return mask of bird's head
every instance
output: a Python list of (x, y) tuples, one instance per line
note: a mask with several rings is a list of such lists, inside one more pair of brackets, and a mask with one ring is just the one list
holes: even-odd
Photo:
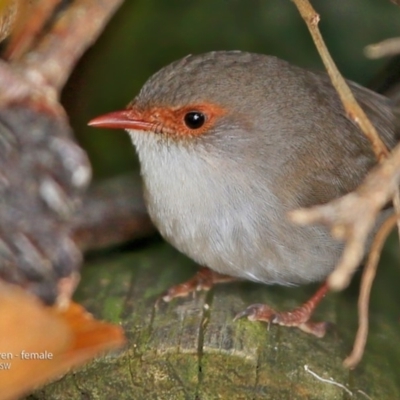
[(93, 119), (89, 124), (94, 127), (124, 129), (130, 133), (135, 144), (142, 142), (174, 143), (185, 145), (193, 143), (213, 143), (216, 147), (220, 143), (236, 142), (250, 139), (256, 121), (265, 126), (263, 120), (269, 113), (265, 106), (269, 96), (274, 96), (274, 87), (270, 83), (273, 78), (267, 73), (272, 70), (279, 70), (275, 64), (281, 61), (273, 57), (236, 51), (220, 51), (185, 57), (163, 68), (148, 80), (134, 100), (124, 110), (109, 113)]

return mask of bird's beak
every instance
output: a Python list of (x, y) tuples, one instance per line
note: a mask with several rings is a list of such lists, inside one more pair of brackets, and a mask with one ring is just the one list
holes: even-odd
[(153, 123), (143, 120), (139, 114), (139, 113), (131, 109), (126, 109), (128, 110), (117, 111), (105, 114), (95, 118), (89, 121), (88, 125), (94, 127), (105, 128), (118, 129), (135, 130), (150, 131), (154, 127)]

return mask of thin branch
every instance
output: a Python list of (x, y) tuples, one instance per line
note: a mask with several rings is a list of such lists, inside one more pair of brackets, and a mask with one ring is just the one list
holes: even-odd
[(0, 3), (0, 42), (4, 40), (9, 35), (13, 28), (17, 19), (18, 14), (21, 7), (20, 1), (10, 0), (2, 0)]
[(328, 281), (331, 288), (335, 290), (340, 290), (347, 286), (353, 273), (362, 260), (364, 253), (364, 246), (369, 233), (374, 225), (377, 217), (381, 210), (390, 200), (397, 188), (400, 177), (400, 143), (394, 149), (387, 160), (379, 165), (369, 173), (364, 181), (355, 191), (324, 205), (320, 205), (305, 209), (291, 211), (290, 216), (294, 222), (302, 225), (320, 223), (330, 226), (334, 226), (333, 231), (335, 237), (347, 241), (343, 254), (335, 270), (330, 276)]
[[(98, 37), (106, 24), (118, 7), (122, 4), (123, 0), (78, 0), (69, 7), (59, 19), (35, 46), (19, 59), (14, 61), (11, 65), (0, 59), (0, 85), (2, 89), (0, 96), (0, 105), (32, 100), (35, 104), (39, 102), (46, 105), (47, 111), (61, 115), (66, 115), (58, 102), (59, 92), (70, 74), (77, 61), (84, 52)], [(28, 19), (18, 36), (23, 38), (30, 35), (33, 28)], [(50, 5), (54, 6), (58, 1), (52, 0), (48, 2), (40, 1), (38, 7), (45, 3), (47, 12)], [(22, 50), (17, 46), (12, 50), (19, 54)], [(26, 43), (22, 38), (22, 45), (25, 50)]]
[[(363, 259), (367, 240), (376, 223), (379, 214), (384, 206), (392, 199), (396, 214), (400, 216), (400, 194), (398, 185), (400, 172), (400, 145), (396, 146), (391, 155), (372, 124), (355, 99), (346, 82), (340, 74), (333, 61), (328, 51), (318, 28), (319, 16), (312, 7), (308, 0), (293, 0), (307, 25), (333, 84), (338, 93), (349, 118), (355, 122), (370, 141), (374, 152), (380, 164), (379, 168), (369, 174), (363, 184), (355, 191), (332, 201), (325, 205), (313, 207), (308, 210), (296, 210), (291, 215), (293, 221), (303, 224), (318, 223), (323, 223), (331, 227), (333, 236), (346, 242), (341, 258), (335, 269), (328, 278), (328, 283), (331, 288), (339, 290), (347, 286), (356, 269)], [(386, 237), (386, 223), (369, 254), (369, 266), (367, 270), (368, 275), (361, 283), (359, 302), (359, 328), (352, 355), (344, 361), (346, 366), (353, 367), (359, 362), (363, 353), (368, 331), (368, 306), (370, 289), (375, 275), (375, 271), (383, 241)], [(400, 219), (395, 218), (392, 223), (397, 222), (400, 237)]]
[[(362, 259), (366, 240), (372, 228), (379, 210), (372, 207), (370, 215), (362, 214), (353, 211), (364, 207), (359, 205), (347, 210), (346, 203), (354, 207), (350, 197), (345, 196), (346, 200), (339, 204), (336, 200), (322, 207), (312, 207), (313, 212), (307, 217), (300, 217), (297, 213), (292, 214), (296, 220), (302, 223), (309, 218), (315, 222), (324, 222), (330, 224), (336, 236), (347, 240), (347, 244), (339, 264), (328, 280), (331, 287), (337, 290), (343, 289), (348, 283), (355, 270)], [(365, 135), (371, 141), (372, 147), (379, 161), (383, 161), (390, 153), (380, 138), (376, 130), (369, 120), (364, 112), (355, 99), (346, 82), (340, 74), (333, 61), (328, 51), (318, 28), (319, 16), (312, 7), (308, 0), (293, 0), (306, 23), (334, 86), (338, 93), (349, 117), (358, 124)], [(389, 193), (392, 197), (396, 213), (400, 214), (400, 197), (397, 186)], [(370, 209), (368, 197), (374, 193), (367, 193), (364, 199), (366, 201), (365, 208)], [(382, 208), (386, 203), (378, 203)], [(332, 211), (328, 209), (331, 203)], [(400, 233), (400, 220), (398, 226)], [(340, 208), (342, 214), (338, 213)], [(322, 213), (319, 217), (318, 212)], [(357, 214), (359, 218), (355, 218)]]
[(387, 237), (392, 230), (397, 221), (398, 217), (397, 215), (391, 215), (380, 228), (373, 241), (367, 262), (363, 272), (360, 293), (358, 303), (359, 324), (358, 329), (351, 354), (344, 360), (344, 365), (349, 368), (354, 368), (361, 361), (368, 335), (369, 309), (368, 309), (372, 284), (375, 278), (377, 267), (379, 262), (382, 249)]
[(378, 43), (367, 45), (364, 50), (364, 54), (371, 59), (375, 59), (392, 56), (400, 54), (400, 37), (393, 38), (387, 39)]
[(79, 0), (74, 2), (53, 26), (51, 31), (47, 34), (34, 50), (25, 55), (21, 60), (20, 64), (24, 65), (30, 76), (38, 76), (35, 78), (45, 82), (58, 90), (62, 88), (70, 74), (70, 73), (77, 61), (88, 47), (93, 44), (102, 31), (107, 22), (116, 10), (123, 2), (123, 0)]
[(389, 153), (387, 148), (379, 136), (375, 128), (357, 102), (354, 96), (346, 82), (341, 75), (328, 51), (318, 27), (320, 18), (311, 5), (308, 0), (293, 0), (307, 25), (314, 42), (334, 86), (338, 93), (348, 116), (359, 126), (371, 142), (374, 151), (379, 161), (383, 160)]
[(12, 3), (14, 7), (18, 9), (20, 17), (16, 19), (15, 25), (13, 29), (11, 39), (7, 46), (4, 57), (9, 60), (17, 60), (23, 53), (29, 49), (34, 42), (46, 23), (50, 18), (56, 6), (60, 4), (61, 0), (31, 1), (22, 5), (22, 1), (18, 0), (13, 0)]

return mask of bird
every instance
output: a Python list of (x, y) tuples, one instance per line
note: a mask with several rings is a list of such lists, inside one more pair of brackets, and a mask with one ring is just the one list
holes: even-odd
[[(290, 286), (318, 282), (323, 284), (310, 300), (292, 311), (277, 311), (265, 304), (252, 305), (236, 316), (295, 327), (319, 337), (325, 334), (327, 325), (323, 322), (312, 322), (311, 317), (314, 309), (329, 290), (325, 281), (337, 264), (344, 245), (332, 237), (326, 226), (296, 226), (289, 220), (288, 213), (293, 210), (326, 203), (356, 189), (370, 169), (377, 164), (371, 145), (355, 122), (348, 118), (336, 91), (326, 73), (304, 69), (274, 56), (240, 51), (215, 51), (185, 57), (166, 66), (149, 78), (137, 95), (125, 109), (100, 116), (90, 121), (89, 126), (127, 130), (138, 154), (147, 210), (154, 224), (166, 241), (203, 267), (192, 279), (170, 289), (163, 298), (167, 301), (198, 289), (208, 289), (215, 283), (239, 279), (272, 285)], [(391, 100), (357, 84), (349, 81), (351, 91), (378, 131), (386, 146), (391, 149), (398, 142), (399, 128), (397, 107)]]

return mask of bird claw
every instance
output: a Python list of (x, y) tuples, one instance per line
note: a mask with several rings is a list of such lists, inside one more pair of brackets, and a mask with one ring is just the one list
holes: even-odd
[(192, 278), (187, 281), (177, 285), (173, 286), (164, 293), (159, 297), (165, 302), (169, 302), (175, 298), (180, 297), (185, 297), (192, 293), (194, 294), (199, 291), (208, 291), (217, 283), (225, 283), (235, 281), (238, 279), (233, 277), (232, 277), (215, 272), (206, 267), (201, 267), (198, 271)]
[(313, 322), (309, 320), (316, 307), (328, 291), (328, 287), (325, 282), (310, 299), (305, 303), (292, 311), (284, 312), (277, 312), (266, 304), (255, 304), (250, 306), (245, 310), (235, 316), (234, 320), (245, 317), (252, 321), (263, 321), (289, 327), (296, 327), (305, 332), (320, 338), (324, 336), (329, 325), (327, 322)]
[(239, 313), (235, 316), (233, 320), (235, 321), (242, 318), (247, 317), (248, 320), (253, 321), (263, 321), (271, 323), (275, 323), (274, 321), (276, 314), (275, 310), (264, 304), (253, 304), (245, 309), (245, 310)]
[(290, 312), (278, 312), (267, 305), (263, 304), (255, 304), (248, 307), (243, 311), (239, 313), (234, 317), (234, 321), (246, 317), (251, 321), (263, 321), (269, 324), (275, 324), (288, 327), (295, 327), (305, 332), (313, 335), (321, 339), (325, 334), (329, 324), (325, 322), (313, 322), (309, 320), (311, 316), (311, 312), (307, 309), (303, 307), (300, 307)]

